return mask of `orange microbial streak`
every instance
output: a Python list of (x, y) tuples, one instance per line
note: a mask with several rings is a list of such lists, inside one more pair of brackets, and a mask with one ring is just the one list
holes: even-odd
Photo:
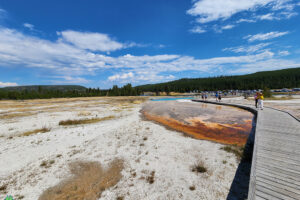
[(224, 144), (235, 144), (241, 146), (245, 145), (247, 139), (252, 127), (252, 120), (245, 120), (243, 124), (223, 124), (211, 122), (205, 122), (199, 118), (195, 118), (187, 119), (188, 123), (184, 123), (179, 121), (172, 118), (164, 117), (150, 114), (146, 112), (143, 112), (144, 116), (149, 120), (153, 120), (173, 129), (184, 133), (194, 138), (212, 141)]

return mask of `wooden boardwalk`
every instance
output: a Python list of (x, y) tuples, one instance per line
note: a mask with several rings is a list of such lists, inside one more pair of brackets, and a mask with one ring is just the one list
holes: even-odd
[[(270, 108), (265, 108), (263, 111), (259, 110), (257, 113), (257, 121), (255, 134), (255, 138), (252, 162), (248, 198), (250, 200), (263, 200), (261, 199), (275, 200), (279, 199), (286, 200), (295, 199), (300, 200), (300, 123), (288, 113)], [(222, 105), (228, 105), (235, 106), (249, 110), (255, 113), (255, 108), (250, 106), (236, 105), (223, 103), (219, 103)], [(206, 102), (209, 103), (219, 104), (215, 102)]]
[(287, 113), (269, 108), (265, 108), (264, 110), (258, 112), (254, 148), (251, 171), (248, 200), (256, 199), (282, 199), (286, 200), (293, 199), (300, 199), (300, 122), (298, 121)]

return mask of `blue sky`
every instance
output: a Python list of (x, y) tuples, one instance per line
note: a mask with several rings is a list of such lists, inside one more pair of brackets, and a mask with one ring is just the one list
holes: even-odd
[(78, 0), (49, 0), (45, 1), (35, 0), (18, 1), (0, 0), (0, 87), (17, 85), (50, 84), (76, 84), (92, 87), (108, 88), (116, 84), (120, 86), (129, 83), (136, 85), (169, 81), (184, 78), (209, 77), (223, 75), (245, 74), (260, 71), (300, 67), (300, 0), (179, 0), (90, 0), (86, 1)]

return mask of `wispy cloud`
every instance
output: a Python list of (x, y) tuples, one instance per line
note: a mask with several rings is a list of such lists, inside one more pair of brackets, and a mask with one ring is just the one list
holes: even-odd
[(273, 15), (275, 14), (273, 13), (268, 13), (268, 14), (256, 16), (256, 18), (257, 18), (261, 20), (270, 20), (279, 19)]
[(250, 23), (254, 23), (257, 21), (253, 19), (246, 19), (242, 18), (237, 21), (235, 22), (237, 23), (241, 23), (245, 22)]
[(242, 74), (256, 72), (260, 71), (273, 70), (288, 68), (295, 68), (300, 67), (300, 63), (291, 60), (277, 59), (267, 59), (269, 60), (264, 60), (253, 63), (248, 63), (243, 65), (239, 68), (229, 70), (229, 73), (236, 74)]
[(289, 32), (288, 31), (284, 32), (281, 32), (275, 31), (273, 32), (265, 33), (261, 33), (254, 35), (249, 35), (244, 37), (244, 39), (248, 39), (249, 42), (258, 41), (270, 40), (271, 39), (283, 36), (287, 34), (289, 34)]
[(278, 54), (280, 56), (285, 56), (290, 55), (290, 52), (285, 50), (281, 51), (279, 51)]
[(231, 29), (235, 27), (235, 25), (229, 24), (221, 27), (222, 30), (226, 30)]
[(134, 76), (135, 75), (131, 72), (127, 72), (129, 73), (117, 74), (113, 75), (108, 77), (109, 82), (110, 81), (123, 80), (125, 79), (126, 80), (129, 78), (133, 78)]
[(239, 12), (254, 9), (268, 5), (270, 3), (275, 3), (278, 1), (276, 0), (242, 0), (244, 1), (236, 0), (225, 1), (223, 0), (196, 0), (198, 1), (194, 1), (193, 7), (187, 11), (187, 13), (193, 16), (197, 17), (197, 22), (202, 23), (206, 23), (222, 19), (222, 20), (230, 18), (233, 15)]
[(253, 53), (262, 51), (265, 47), (269, 46), (272, 43), (259, 43), (261, 44), (253, 45), (232, 47), (228, 48), (224, 48), (223, 51), (229, 51), (237, 53)]
[(133, 44), (129, 44), (127, 45), (116, 41), (111, 38), (106, 34), (101, 33), (81, 32), (69, 30), (67, 31), (58, 32), (58, 35), (61, 36), (61, 40), (64, 42), (68, 42), (74, 45), (79, 48), (84, 49), (86, 49), (94, 51), (101, 51), (106, 52), (119, 50), (128, 47), (126, 46), (131, 47), (135, 45)]
[(7, 16), (7, 12), (5, 10), (0, 8), (0, 22), (6, 18)]
[[(224, 23), (234, 15), (239, 17), (242, 16), (242, 18), (236, 20), (236, 24), (244, 22), (250, 23), (254, 23), (261, 20), (275, 20), (288, 19), (299, 14), (295, 11), (295, 7), (299, 5), (293, 0), (242, 0), (244, 1), (236, 0), (193, 0), (193, 6), (187, 12), (188, 15), (194, 16), (197, 23), (203, 24), (207, 24), (212, 25), (213, 29), (217, 32), (222, 32), (221, 28), (216, 29), (213, 25), (221, 26), (220, 23)], [(260, 9), (264, 9), (264, 12), (268, 11), (269, 13), (262, 15), (257, 15), (257, 11)], [(244, 14), (239, 16), (235, 14), (242, 13)], [(215, 22), (218, 24), (211, 24)]]
[(27, 28), (31, 30), (34, 30), (34, 25), (28, 23), (24, 23), (23, 25), (26, 29)]
[(52, 83), (55, 84), (85, 84), (90, 82), (90, 81), (84, 78), (80, 77), (75, 77), (67, 75), (63, 75), (65, 76), (56, 76), (50, 77), (53, 79), (49, 81)]
[(13, 82), (1, 82), (0, 80), (0, 87), (5, 87), (14, 86), (18, 86), (18, 84)]
[(190, 30), (191, 33), (205, 33), (206, 31), (206, 30), (199, 26), (196, 26), (191, 29)]

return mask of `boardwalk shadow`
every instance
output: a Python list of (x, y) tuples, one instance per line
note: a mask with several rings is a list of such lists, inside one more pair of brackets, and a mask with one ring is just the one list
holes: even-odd
[(255, 134), (256, 122), (256, 117), (255, 115), (252, 121), (252, 128), (246, 144), (242, 159), (238, 167), (233, 181), (228, 195), (226, 200), (236, 200), (247, 199), (248, 195), (250, 177), (251, 169), (251, 164), (253, 151)]

